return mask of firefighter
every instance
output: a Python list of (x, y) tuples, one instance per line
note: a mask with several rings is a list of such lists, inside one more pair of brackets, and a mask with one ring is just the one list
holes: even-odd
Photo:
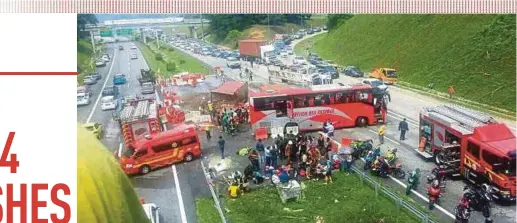
[(211, 138), (211, 125), (207, 125), (206, 124), (205, 129), (207, 140), (210, 140)]

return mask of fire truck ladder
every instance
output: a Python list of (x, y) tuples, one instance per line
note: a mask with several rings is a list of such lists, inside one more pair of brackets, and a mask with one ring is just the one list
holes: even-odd
[(496, 122), (493, 118), (485, 114), (480, 113), (460, 106), (454, 106), (445, 105), (441, 106), (432, 107), (429, 111), (435, 112), (450, 118), (458, 122), (463, 127), (467, 129), (472, 131), (477, 127)]
[[(156, 107), (155, 103), (148, 100), (143, 100), (138, 102), (136, 106), (129, 106), (124, 108), (121, 113), (120, 116), (121, 121), (124, 123), (123, 128), (128, 128), (127, 123), (133, 121), (146, 119), (150, 118), (151, 114), (156, 113)], [(151, 134), (159, 132), (160, 128), (159, 123), (157, 119), (149, 120)], [(127, 144), (132, 142), (133, 137), (132, 132), (130, 133), (124, 134), (124, 139)], [(123, 129), (125, 131), (129, 131), (124, 129)]]

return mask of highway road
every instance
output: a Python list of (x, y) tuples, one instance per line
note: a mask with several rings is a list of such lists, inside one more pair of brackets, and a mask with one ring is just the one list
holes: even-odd
[[(398, 148), (398, 154), (404, 170), (411, 171), (416, 168), (420, 168), (422, 172), (421, 186), (416, 190), (427, 198), (426, 191), (428, 185), (425, 183), (426, 177), (435, 165), (431, 162), (427, 162), (414, 151), (418, 144), (418, 125), (419, 111), (426, 106), (432, 106), (444, 104), (444, 102), (409, 91), (394, 87), (390, 87), (390, 92), (392, 101), (389, 105), (388, 119), (385, 144), (381, 147), (383, 152), (390, 148)], [(440, 203), (449, 213), (444, 213), (435, 209), (433, 212), (437, 215), (451, 219), (448, 215), (452, 213), (457, 201), (461, 196), (463, 187), (465, 184), (462, 180), (453, 181), (451, 180), (447, 182), (447, 187)], [(516, 222), (515, 206), (504, 206), (495, 204), (492, 209), (494, 222)], [(235, 79), (239, 79), (239, 70), (227, 68), (225, 60), (223, 59), (199, 55), (186, 51), (186, 53), (214, 67), (220, 65), (223, 69), (225, 74)], [(336, 134), (339, 138), (342, 136), (352, 136), (367, 139), (373, 138), (377, 144), (377, 127), (373, 126), (363, 129), (351, 129), (339, 130)], [(268, 79), (267, 70), (265, 66), (256, 64), (252, 70), (254, 71), (253, 82), (257, 84), (266, 84)], [(403, 118), (407, 118), (410, 129), (406, 136), (407, 140), (401, 141), (399, 139), (398, 124)], [(360, 80), (342, 75), (334, 82), (349, 83), (356, 83)], [(484, 222), (483, 216), (478, 212), (473, 212), (470, 222)], [(292, 61), (294, 55), (282, 60), (287, 62)], [(394, 184), (395, 188), (399, 188), (403, 193), (404, 187)], [(387, 179), (386, 183), (393, 184), (392, 180)], [(510, 128), (515, 129), (514, 124), (509, 124)], [(303, 40), (293, 41), (293, 45)], [(420, 199), (415, 197), (415, 201)]]
[[(199, 196), (210, 196), (210, 194), (201, 167), (200, 160), (196, 160), (189, 163), (176, 165), (158, 170), (144, 176), (135, 176), (130, 179), (139, 197), (143, 198), (146, 202), (155, 203), (161, 208), (160, 212), (161, 222), (170, 223), (174, 223), (197, 222), (195, 206), (195, 198)], [(112, 120), (112, 115), (113, 111), (102, 111), (100, 107), (98, 96), (104, 87), (112, 84), (112, 79), (114, 74), (121, 73), (126, 74), (128, 79), (127, 83), (123, 85), (118, 85), (120, 92), (122, 96), (136, 94), (140, 94), (140, 87), (136, 77), (142, 68), (147, 70), (148, 66), (139, 50), (130, 50), (131, 43), (127, 42), (123, 43), (107, 45), (106, 50), (112, 57), (112, 61), (105, 67), (98, 68), (98, 71), (103, 75), (103, 79), (91, 87), (93, 91), (92, 103), (88, 106), (78, 108), (78, 123), (95, 122), (103, 124), (105, 131), (104, 137), (101, 140), (110, 152), (118, 151), (121, 145), (120, 130), (118, 124)], [(137, 52), (138, 59), (130, 60), (130, 53)], [(124, 46), (124, 50), (119, 51), (117, 47), (120, 44)]]

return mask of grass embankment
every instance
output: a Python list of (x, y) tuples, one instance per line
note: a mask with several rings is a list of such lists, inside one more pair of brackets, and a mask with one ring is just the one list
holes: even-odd
[[(361, 183), (357, 175), (351, 175), (347, 176), (343, 173), (333, 173), (334, 183), (329, 185), (324, 185), (322, 181), (304, 181), (306, 188), (304, 191), (304, 198), (299, 201), (287, 202), (286, 204), (282, 204), (276, 189), (271, 187), (256, 190), (249, 193), (245, 193), (242, 197), (234, 200), (225, 198), (225, 207), (229, 219), (233, 222), (245, 223), (268, 222), (315, 222), (316, 216), (322, 216), (327, 223), (342, 222), (380, 222), (381, 218), (385, 222), (418, 222), (419, 220), (403, 210), (398, 210), (394, 202), (388, 198), (381, 195), (381, 192), (377, 198), (374, 191), (367, 182)], [(198, 218), (201, 222), (209, 222), (205, 217), (211, 217), (215, 209), (212, 202), (210, 207), (208, 200), (203, 201), (197, 200)], [(216, 222), (213, 217), (212, 222)]]
[[(416, 88), (425, 88), (429, 83), (434, 82), (436, 92), (447, 92), (448, 87), (452, 84), (456, 91), (456, 96), (476, 102), (507, 110), (514, 115), (516, 110), (516, 64), (515, 15), (357, 15), (326, 35), (317, 37), (311, 49), (326, 59), (332, 60), (341, 65), (355, 65), (366, 71), (374, 67), (391, 67), (399, 70), (400, 85), (409, 86)], [(307, 43), (298, 46), (298, 52), (303, 51), (307, 47)]]
[(200, 198), (196, 199), (196, 207), (198, 219), (199, 223), (213, 223), (220, 222), (220, 218), (221, 218), (215, 207), (215, 203), (212, 197), (208, 198)]
[[(200, 61), (193, 57), (169, 46), (161, 45), (160, 50), (157, 46), (155, 41), (148, 43), (148, 45), (140, 44), (140, 49), (147, 62), (152, 69), (163, 74), (166, 78), (172, 74), (182, 72), (201, 73), (208, 74), (210, 67), (206, 66)], [(167, 69), (167, 63), (174, 63), (176, 68), (175, 70)], [(162, 59), (158, 59), (157, 54), (160, 54)]]
[[(238, 40), (247, 39), (252, 39), (271, 40), (275, 34), (289, 34), (297, 31), (304, 28), (298, 24), (286, 23), (285, 25), (279, 26), (270, 26), (269, 29), (267, 25), (255, 25), (250, 28), (246, 29), (241, 32), (231, 32), (224, 38), (217, 39), (216, 37), (212, 35), (207, 38), (207, 41), (232, 49), (236, 49), (238, 46)], [(311, 17), (311, 19), (305, 22), (304, 27), (321, 26), (325, 25), (327, 20), (325, 16), (320, 15), (316, 15)]]
[(78, 40), (77, 43), (77, 56), (78, 84), (82, 83), (82, 80), (84, 76), (85, 75), (96, 70), (95, 62), (95, 58), (97, 57), (93, 52), (93, 48), (90, 42), (85, 40)]

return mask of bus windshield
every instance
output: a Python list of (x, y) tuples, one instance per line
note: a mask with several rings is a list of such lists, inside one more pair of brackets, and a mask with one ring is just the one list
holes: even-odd
[(516, 168), (515, 170), (516, 164), (516, 159), (514, 158), (512, 159), (505, 159), (504, 163), (502, 163), (502, 171), (505, 175), (510, 176), (516, 176)]
[(135, 149), (132, 147), (128, 147), (130, 148), (126, 148), (128, 149), (124, 151), (123, 156), (127, 158), (129, 158), (135, 153)]

